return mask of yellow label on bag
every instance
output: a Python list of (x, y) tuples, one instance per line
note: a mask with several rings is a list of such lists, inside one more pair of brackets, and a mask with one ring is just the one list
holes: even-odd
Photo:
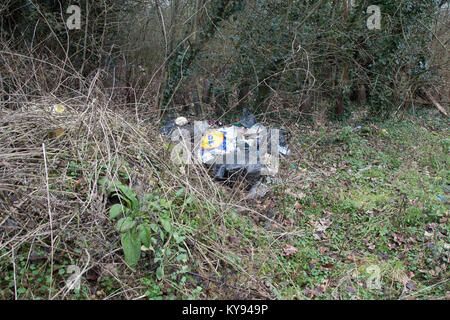
[(223, 142), (224, 144), (225, 137), (224, 133), (223, 133), (219, 131), (212, 131), (205, 135), (202, 140), (201, 145), (202, 149), (214, 149), (222, 146)]

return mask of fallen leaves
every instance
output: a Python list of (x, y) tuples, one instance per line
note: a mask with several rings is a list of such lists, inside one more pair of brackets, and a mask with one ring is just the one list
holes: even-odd
[(322, 218), (317, 221), (314, 227), (316, 233), (317, 232), (324, 232), (330, 227), (332, 223), (330, 219), (326, 218)]
[(430, 238), (428, 237), (433, 237), (433, 233), (431, 232), (429, 232), (425, 231), (424, 234), (424, 236)]
[(229, 243), (237, 247), (239, 247), (241, 243), (241, 239), (238, 237), (233, 236), (229, 236), (228, 239)]
[(284, 244), (281, 246), (283, 253), (283, 255), (287, 257), (292, 256), (299, 250), (295, 247), (289, 244)]
[(331, 217), (334, 213), (325, 210), (323, 211), (326, 215), (326, 216), (316, 221), (315, 217), (311, 215), (309, 217), (309, 221), (306, 223), (308, 224), (314, 228), (314, 232), (313, 237), (317, 240), (321, 240), (328, 237), (325, 235), (325, 231), (332, 225)]
[(304, 289), (304, 293), (306, 297), (313, 299), (314, 299), (319, 296), (324, 294), (330, 285), (330, 281), (329, 279), (325, 279), (321, 282), (324, 284), (316, 286), (312, 288), (308, 287), (308, 286)]
[(349, 293), (351, 294), (355, 294), (359, 291), (357, 289), (352, 286), (348, 285), (350, 286), (348, 286), (344, 289)]
[(408, 281), (405, 285), (405, 287), (409, 290), (415, 290), (416, 288), (416, 284), (412, 281)]
[(321, 247), (323, 246), (319, 247), (319, 252), (320, 250), (321, 254), (324, 254), (330, 249), (326, 247)]
[(75, 183), (73, 188), (76, 189), (84, 182), (84, 177), (81, 177), (83, 178), (78, 179)]
[(53, 130), (48, 133), (49, 138), (51, 139), (55, 139), (63, 134), (64, 134), (65, 130), (64, 128), (58, 128), (54, 130)]
[(296, 193), (296, 192), (291, 191), (291, 189), (286, 189), (285, 191), (285, 195), (286, 194), (293, 197), (293, 198), (297, 199), (301, 199), (305, 197), (306, 195), (305, 193), (301, 192)]
[(398, 244), (399, 245), (400, 245), (406, 242), (404, 236), (399, 234), (400, 233), (392, 233), (393, 239), (394, 237), (394, 242)]

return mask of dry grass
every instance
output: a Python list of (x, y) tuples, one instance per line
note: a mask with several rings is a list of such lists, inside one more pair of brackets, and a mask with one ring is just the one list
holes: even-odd
[[(54, 273), (54, 265), (60, 265), (65, 259), (82, 267), (83, 278), (91, 272), (96, 273), (100, 279), (106, 276), (113, 277), (120, 287), (115, 294), (104, 298), (134, 299), (142, 296), (142, 286), (132, 278), (138, 279), (148, 271), (138, 269), (133, 277), (128, 277), (132, 272), (124, 262), (118, 233), (107, 217), (107, 210), (110, 204), (108, 197), (99, 186), (99, 178), (124, 181), (140, 196), (156, 191), (169, 201), (181, 187), (198, 202), (196, 215), (204, 217), (197, 229), (189, 230), (184, 221), (184, 206), (177, 212), (171, 212), (173, 225), (187, 230), (186, 246), (192, 258), (200, 263), (192, 274), (205, 283), (211, 295), (216, 294), (220, 297), (255, 298), (269, 298), (271, 294), (263, 292), (268, 288), (260, 288), (261, 281), (243, 267), (249, 258), (247, 250), (228, 247), (230, 231), (225, 221), (225, 214), (233, 208), (240, 211), (248, 210), (261, 215), (247, 206), (240, 186), (231, 190), (214, 182), (202, 166), (194, 165), (179, 167), (170, 162), (170, 149), (155, 127), (136, 118), (136, 110), (120, 108), (114, 105), (96, 84), (99, 77), (95, 76), (89, 80), (84, 80), (85, 93), (73, 98), (62, 101), (51, 95), (35, 98), (24, 93), (16, 95), (0, 108), (0, 209), (2, 213), (1, 222), (0, 259), (9, 259), (15, 275), (15, 261), (19, 251), (26, 256), (26, 265), (42, 259), (50, 270), (51, 277), (46, 298), (63, 299), (71, 295), (64, 285), (64, 278)], [(213, 279), (221, 279), (222, 269), (239, 271), (226, 275), (227, 281)], [(63, 104), (66, 110), (61, 113), (54, 112), (54, 104)], [(217, 237), (211, 238), (209, 232), (213, 226), (218, 232)], [(189, 296), (189, 288), (179, 287), (179, 292)], [(242, 263), (230, 260), (229, 256), (239, 256)], [(35, 257), (38, 251), (45, 252), (43, 256)], [(15, 279), (14, 296), (17, 296), (17, 284)], [(233, 284), (238, 280), (246, 285)], [(27, 82), (22, 78), (16, 82)]]

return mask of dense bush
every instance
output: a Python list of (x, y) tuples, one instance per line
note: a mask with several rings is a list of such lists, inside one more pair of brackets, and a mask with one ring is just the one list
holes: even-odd
[[(9, 0), (1, 8), (1, 37), (8, 48), (34, 54), (51, 54), (64, 63), (64, 68), (82, 77), (91, 76), (101, 69), (125, 85), (144, 90), (153, 82), (160, 82), (156, 108), (166, 109), (178, 104), (206, 103), (216, 115), (246, 104), (256, 111), (270, 111), (269, 99), (275, 97), (296, 114), (309, 112), (310, 107), (332, 109), (340, 116), (353, 100), (370, 106), (372, 114), (387, 115), (397, 110), (410, 107), (421, 90), (433, 87), (442, 81), (438, 72), (444, 68), (431, 63), (433, 34), (433, 27), (442, 1), (431, 0), (421, 1), (379, 1), (243, 0), (230, 0), (127, 1), (105, 0), (95, 2), (84, 0), (76, 2), (82, 9), (83, 15), (81, 30), (68, 31), (64, 23), (68, 16), (65, 10), (72, 1), (58, 0), (47, 0), (36, 3), (24, 0)], [(370, 15), (366, 12), (369, 5), (379, 5), (382, 15), (381, 30), (369, 30), (366, 23)], [(207, 87), (201, 88), (200, 79), (206, 79)], [(1, 77), (6, 84), (8, 75)], [(355, 99), (360, 91), (362, 98)], [(236, 99), (229, 99), (233, 93)]]
[[(341, 95), (347, 104), (352, 90), (363, 84), (369, 92), (369, 103), (375, 113), (387, 114), (399, 107), (408, 106), (420, 87), (429, 85), (438, 80), (436, 69), (431, 67), (429, 60), (432, 54), (429, 44), (432, 40), (432, 23), (438, 8), (437, 1), (356, 1), (353, 7), (343, 5), (343, 1), (270, 1), (258, 0), (248, 2), (246, 9), (235, 21), (233, 32), (228, 35), (230, 42), (236, 49), (231, 65), (232, 71), (228, 80), (232, 83), (248, 83), (255, 88), (253, 105), (258, 106), (270, 92), (276, 92), (293, 101), (299, 101), (307, 94), (313, 94), (316, 101), (326, 98), (332, 105)], [(382, 14), (381, 30), (368, 30), (366, 23), (369, 16), (366, 11), (369, 4), (379, 6)]]

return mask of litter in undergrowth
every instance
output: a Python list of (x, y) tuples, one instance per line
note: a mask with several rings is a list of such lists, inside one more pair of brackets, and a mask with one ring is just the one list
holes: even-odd
[(262, 197), (267, 193), (268, 189), (261, 181), (263, 176), (274, 176), (278, 173), (279, 156), (286, 156), (290, 154), (287, 144), (289, 137), (288, 131), (268, 128), (258, 123), (255, 116), (245, 107), (241, 120), (236, 124), (228, 126), (219, 126), (220, 123), (213, 121), (201, 121), (189, 122), (186, 118), (182, 117), (169, 121), (160, 131), (163, 136), (170, 137), (173, 142), (179, 142), (179, 147), (190, 154), (184, 159), (191, 164), (193, 157), (209, 168), (215, 180), (228, 182), (232, 184), (240, 178), (245, 178), (251, 189), (249, 196), (253, 198)]
[(52, 112), (55, 113), (59, 114), (64, 113), (65, 109), (66, 109), (65, 106), (64, 106), (60, 104), (56, 104), (58, 105), (54, 105), (52, 109)]
[(175, 119), (175, 124), (178, 126), (183, 126), (187, 124), (188, 122), (188, 120), (184, 117), (179, 117)]
[(262, 183), (262, 181), (257, 181), (252, 187), (250, 190), (248, 196), (247, 194), (247, 199), (251, 199), (250, 200), (263, 197), (268, 193), (270, 189), (266, 184)]

